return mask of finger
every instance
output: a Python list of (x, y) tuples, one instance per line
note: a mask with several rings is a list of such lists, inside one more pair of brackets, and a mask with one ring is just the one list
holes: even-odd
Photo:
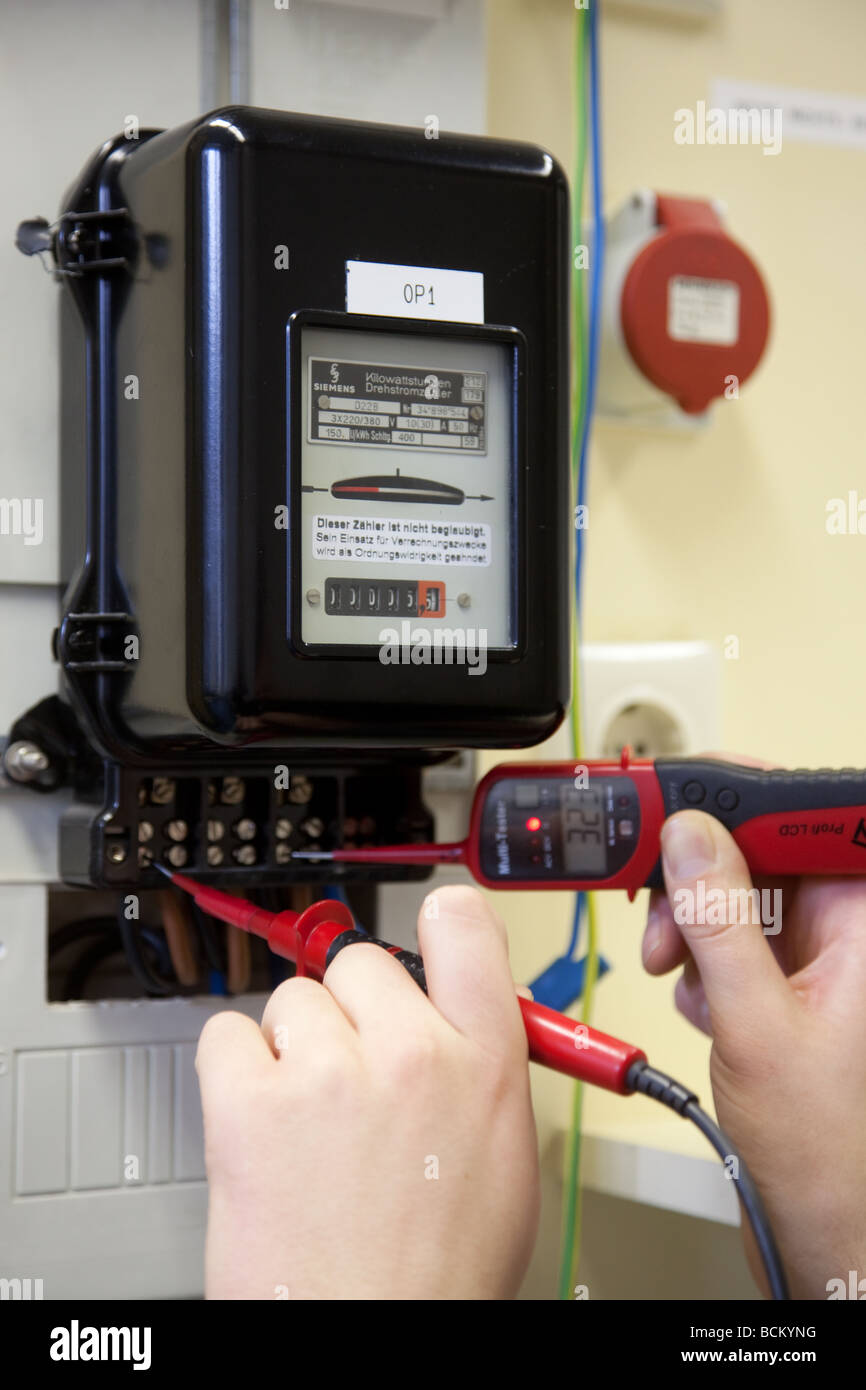
[(273, 1056), (286, 1060), (296, 1059), (302, 1066), (304, 1058), (321, 1049), (324, 1039), (330, 1036), (355, 1045), (355, 1035), (351, 1023), (330, 993), (318, 982), (307, 977), (295, 977), (281, 983), (268, 1000), (263, 1014), (260, 1031)]
[(324, 984), (360, 1035), (383, 1035), (391, 1045), (395, 1037), (409, 1032), (430, 1019), (431, 1003), (403, 966), (381, 947), (372, 943), (357, 943), (341, 950), (326, 971)]
[(697, 810), (679, 812), (665, 822), (661, 836), (662, 858), (668, 898), (703, 982), (714, 1030), (720, 1020), (734, 1028), (783, 1007), (789, 1001), (784, 976), (768, 944), (760, 920), (754, 920), (756, 903), (746, 862), (730, 834), (716, 819)]
[(252, 1018), (232, 1010), (224, 1010), (211, 1016), (205, 1024), (199, 1039), (195, 1061), (204, 1108), (222, 1096), (238, 1095), (255, 1074), (263, 1072), (273, 1061), (273, 1057), (259, 1027)]
[(526, 1037), (508, 960), (507, 936), (502, 921), (476, 889), (457, 885), (439, 889), (425, 900), (419, 916), (418, 932), (430, 1000), (455, 1029), (491, 1051), (525, 1057), (527, 1053)]
[(657, 890), (651, 893), (648, 917), (641, 948), (644, 967), (651, 975), (663, 975), (683, 963), (688, 953), (688, 948), (681, 932), (675, 921), (669, 901), (663, 891)]

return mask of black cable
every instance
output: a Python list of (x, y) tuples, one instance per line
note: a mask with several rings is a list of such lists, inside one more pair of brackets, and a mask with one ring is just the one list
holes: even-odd
[(744, 1161), (726, 1134), (700, 1106), (696, 1095), (665, 1074), (643, 1061), (638, 1061), (629, 1069), (628, 1082), (630, 1089), (649, 1096), (688, 1119), (701, 1131), (726, 1164), (733, 1158), (732, 1177), (754, 1234), (773, 1300), (790, 1301), (790, 1294), (781, 1258), (761, 1196)]
[[(138, 982), (148, 995), (165, 997), (180, 992), (178, 983), (160, 976), (142, 952), (142, 943), (136, 928), (135, 922), (126, 918), (121, 901), (117, 919), (123, 949), (130, 969)], [(153, 940), (147, 943), (154, 949)]]
[(227, 961), (225, 944), (216, 928), (215, 919), (202, 911), (198, 904), (192, 903), (193, 918), (208, 968), (225, 976), (227, 969)]
[(102, 916), (98, 917), (82, 919), (67, 923), (51, 931), (48, 938), (49, 955), (57, 954), (68, 946), (90, 936), (101, 934), (112, 934), (117, 938), (117, 922), (113, 916)]
[(84, 987), (88, 977), (94, 968), (110, 957), (121, 954), (122, 948), (119, 939), (109, 940), (105, 939), (96, 942), (79, 956), (67, 974), (64, 989), (64, 999), (68, 1001), (84, 998)]

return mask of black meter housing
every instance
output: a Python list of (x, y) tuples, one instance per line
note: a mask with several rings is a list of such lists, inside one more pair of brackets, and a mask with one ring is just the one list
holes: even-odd
[(17, 771), (35, 791), (74, 790), (60, 823), (60, 876), (67, 883), (118, 889), (163, 887), (157, 864), (243, 889), (426, 877), (424, 866), (307, 863), (295, 851), (432, 840), (435, 826), (422, 798), (421, 767), (457, 748), (533, 745), (556, 728), (568, 699), (568, 195), (563, 173), (545, 152), (529, 145), (232, 107), (175, 130), (109, 140), (66, 193), (58, 220), (21, 223), (19, 249), (52, 256), (61, 291), (61, 616), (54, 640), (61, 689), (22, 715), (9, 732)]
[[(75, 707), (99, 748), (119, 762), (156, 767), (181, 757), (186, 767), (243, 749), (274, 759), (274, 750), (357, 758), (385, 751), (531, 745), (551, 734), (568, 699), (568, 195), (564, 175), (549, 155), (532, 145), (364, 124), (233, 106), (169, 132), (114, 139), (99, 152), (65, 200), (55, 253), (68, 288), (63, 317), (64, 602), (56, 648)], [(438, 275), (469, 274), (471, 312), (443, 320), (435, 296)], [(397, 634), (401, 643), (384, 658), (380, 632)]]

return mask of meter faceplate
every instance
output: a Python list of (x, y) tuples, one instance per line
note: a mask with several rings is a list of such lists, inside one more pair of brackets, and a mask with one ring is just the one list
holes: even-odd
[(289, 399), (300, 411), (299, 431), (289, 433), (301, 463), (289, 471), (298, 524), (292, 527), (293, 570), (297, 585), (293, 638), (309, 651), (362, 649), (376, 657), (392, 633), (411, 642), (413, 636), (457, 645), (483, 641), (489, 658), (515, 651), (518, 551), (517, 383), (523, 346), (518, 333), (456, 327), (431, 333), (426, 323), (385, 331), (373, 321), (336, 316), (328, 327), (302, 314), (293, 324), (289, 336), (301, 335), (288, 360), (296, 388)]

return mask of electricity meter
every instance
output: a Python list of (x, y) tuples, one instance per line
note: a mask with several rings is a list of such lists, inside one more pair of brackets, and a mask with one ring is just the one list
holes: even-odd
[[(550, 156), (532, 146), (278, 113), (232, 107), (171, 132), (116, 140), (102, 150), (66, 200), (56, 241), (59, 268), (70, 290), (64, 351), (67, 514), (85, 517), (87, 534), (68, 526), (67, 592), (57, 648), (66, 676), (108, 752), (152, 757), (206, 743), (300, 748), (526, 746), (552, 733), (567, 701), (567, 192), (562, 174)], [(85, 360), (92, 396), (79, 380)]]
[(315, 842), (351, 796), (346, 780), (376, 766), (379, 794), (371, 813), (368, 782), (349, 821), (372, 823), (388, 838), (431, 832), (408, 769), (458, 748), (528, 746), (549, 736), (563, 716), (569, 686), (568, 195), (564, 175), (549, 155), (532, 145), (232, 107), (171, 131), (114, 138), (98, 151), (64, 198), (58, 221), (22, 223), (18, 246), (51, 255), (61, 293), (62, 606), (55, 642), (62, 709), (45, 701), (12, 731), (17, 741), (52, 750), (48, 768), (18, 758), (37, 787), (73, 780), (88, 793), (63, 822), (62, 873), (72, 881), (124, 882), (162, 855), (140, 836), (189, 830), (182, 863), (202, 869), (281, 864), (274, 827), (282, 813), (266, 784), (235, 817), (263, 828), (261, 841), (233, 846), (234, 859), (206, 840), (208, 808), (284, 760), (308, 787), (315, 766), (335, 769), (326, 813), (305, 815)]

